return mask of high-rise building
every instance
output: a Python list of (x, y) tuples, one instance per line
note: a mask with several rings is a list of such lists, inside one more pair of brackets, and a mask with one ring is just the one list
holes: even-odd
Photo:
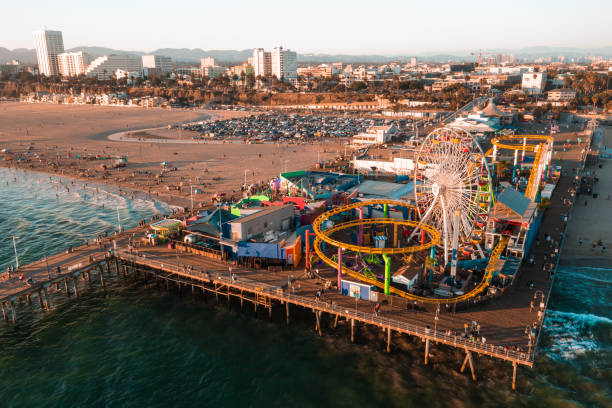
[(253, 56), (252, 63), (255, 77), (262, 76), (267, 76), (272, 74), (272, 60), (270, 52), (265, 52), (263, 48), (256, 48), (253, 52)]
[(158, 55), (142, 55), (142, 65), (146, 72), (147, 75), (164, 75), (172, 71), (172, 61), (171, 57), (164, 56)]
[(55, 76), (60, 74), (58, 62), (58, 54), (64, 53), (64, 47), (62, 33), (61, 31), (41, 30), (34, 32), (34, 38), (40, 75)]
[(289, 50), (285, 50), (281, 46), (273, 48), (272, 54), (272, 59), (271, 63), (272, 67), (272, 75), (276, 76), (278, 79), (291, 80), (297, 78), (297, 73), (296, 52)]
[(90, 63), (85, 72), (85, 76), (96, 78), (99, 80), (107, 80), (114, 76), (114, 75), (117, 70), (121, 70), (130, 73), (142, 73), (142, 57), (137, 57), (125, 55), (107, 55), (105, 56), (99, 57)]
[(410, 64), (412, 67), (416, 67), (417, 65), (417, 57), (411, 57), (411, 61)]
[(65, 76), (77, 76), (83, 74), (89, 64), (90, 60), (90, 55), (84, 52), (80, 51), (78, 52), (66, 52), (62, 53), (57, 56), (59, 72), (60, 75)]

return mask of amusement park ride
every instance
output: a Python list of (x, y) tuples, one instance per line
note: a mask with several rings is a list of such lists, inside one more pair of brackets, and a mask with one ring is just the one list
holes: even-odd
[[(337, 207), (319, 216), (312, 224), (315, 236), (314, 249), (319, 258), (338, 272), (338, 291), (343, 274), (380, 288), (386, 293), (417, 301), (431, 303), (458, 303), (474, 297), (485, 291), (490, 284), (500, 258), (508, 243), (508, 236), (503, 236), (488, 255), (482, 248), (487, 221), (494, 204), (492, 179), (487, 158), (491, 158), (491, 167), (494, 168), (499, 150), (505, 149), (514, 150), (514, 178), (518, 165), (518, 152), (524, 162), (525, 152), (536, 153), (525, 194), (531, 200), (535, 200), (543, 174), (547, 177), (552, 151), (553, 137), (537, 135), (503, 136), (490, 140), (493, 146), (486, 154), (472, 135), (460, 129), (443, 126), (431, 132), (425, 139), (416, 155), (414, 174), (414, 205), (404, 201), (386, 200), (370, 200)], [(409, 262), (420, 256), (426, 269), (431, 271), (430, 282), (435, 265), (442, 272), (439, 277), (451, 286), (455, 283), (459, 253), (471, 253), (473, 258), (489, 258), (481, 280), (472, 289), (465, 291), (455, 290), (443, 296), (423, 292), (418, 294), (403, 290), (391, 285), (391, 271), (393, 260), (397, 263), (401, 254)], [(383, 241), (383, 245), (364, 245), (364, 230), (372, 231)], [(382, 207), (384, 217), (364, 218), (364, 210)], [(403, 210), (404, 218), (389, 217), (389, 207)], [(384, 274), (377, 274), (377, 265), (384, 265)], [(349, 242), (351, 235), (358, 245)], [(329, 247), (335, 248), (332, 253)]]

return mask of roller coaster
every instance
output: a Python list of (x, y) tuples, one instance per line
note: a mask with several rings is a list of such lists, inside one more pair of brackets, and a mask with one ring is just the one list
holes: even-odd
[[(397, 288), (390, 286), (390, 255), (423, 252), (444, 241), (445, 251), (448, 241), (450, 226), (444, 224), (444, 235), (440, 231), (440, 223), (435, 222), (435, 226), (427, 224), (427, 214), (420, 208), (401, 201), (379, 199), (349, 204), (335, 208), (322, 214), (313, 221), (313, 229), (315, 234), (314, 249), (319, 258), (325, 263), (339, 272), (339, 276), (343, 273), (354, 278), (382, 289), (388, 294), (394, 294), (407, 299), (427, 303), (444, 303), (449, 304), (462, 302), (480, 295), (489, 286), (502, 254), (507, 245), (509, 237), (503, 236), (492, 251), (482, 279), (474, 288), (463, 294), (452, 297), (431, 297), (419, 296)], [(518, 151), (522, 152), (522, 161), (526, 152), (536, 152), (525, 195), (533, 201), (536, 197), (543, 172), (548, 172), (548, 165), (552, 155), (553, 137), (538, 135), (521, 135), (519, 136), (503, 136), (492, 139), (492, 148), (483, 155), (491, 158), (494, 167), (498, 151), (504, 149), (514, 151), (514, 166), (516, 171), (518, 163)], [(353, 251), (359, 254), (380, 254), (385, 262), (385, 274), (383, 283), (366, 268), (359, 270), (348, 267), (342, 260), (343, 250)], [(470, 153), (475, 159), (472, 163), (468, 163), (469, 172), (476, 172), (479, 160), (482, 164), (478, 168), (479, 177), (475, 178), (479, 187), (475, 197), (478, 201), (487, 203), (486, 209), (487, 214), (479, 214), (481, 220), (486, 220), (492, 199), (484, 201), (481, 196), (491, 194), (489, 181), (490, 177), (482, 176), (483, 171), (489, 174), (484, 157), (461, 146), (459, 153)], [(375, 247), (361, 245), (362, 241), (363, 227), (379, 224), (394, 226), (394, 245), (390, 247)], [(358, 245), (340, 241), (331, 237), (334, 233), (359, 226), (359, 238)], [(388, 206), (405, 208), (412, 212), (421, 221), (388, 218)], [(384, 206), (384, 218), (363, 218), (362, 206)], [(354, 210), (360, 210), (360, 218), (334, 224), (330, 218)], [(397, 245), (398, 230), (399, 226), (412, 228), (413, 232), (408, 239), (408, 246)], [(456, 143), (457, 138), (449, 137), (441, 129), (432, 132), (432, 145), (447, 140)], [(325, 254), (325, 243), (338, 249), (338, 258), (334, 260)], [(415, 231), (421, 231), (420, 243), (412, 241)], [(449, 211), (444, 208), (443, 221), (450, 223)], [(417, 170), (415, 174), (415, 185), (423, 180), (417, 180), (418, 168), (422, 162), (417, 159)], [(458, 213), (455, 219), (460, 223), (465, 224), (465, 220)], [(484, 229), (483, 225), (477, 224), (474, 233)], [(456, 246), (453, 250), (453, 260), (456, 266)], [(474, 240), (468, 233), (462, 239)], [(488, 188), (480, 192), (485, 183)], [(430, 209), (434, 202), (429, 202)], [(440, 161), (441, 154), (436, 159)]]
[(543, 173), (548, 173), (547, 168), (552, 156), (554, 138), (550, 136), (538, 135), (516, 135), (514, 136), (503, 136), (495, 138), (491, 140), (493, 147), (487, 151), (486, 156), (492, 158), (492, 162), (495, 163), (498, 151), (504, 149), (514, 151), (514, 167), (516, 170), (518, 163), (518, 153), (522, 151), (522, 160), (524, 157), (525, 152), (535, 152), (534, 163), (530, 175), (525, 194), (532, 202), (536, 198), (541, 178)]
[[(509, 237), (503, 237), (494, 250), (484, 274), (483, 278), (478, 285), (468, 292), (459, 296), (444, 298), (437, 298), (420, 296), (389, 286), (390, 275), (389, 260), (389, 254), (400, 254), (420, 252), (433, 247), (440, 239), (440, 233), (432, 226), (415, 221), (386, 218), (357, 219), (335, 224), (327, 228), (323, 228), (324, 224), (332, 217), (361, 207), (378, 205), (402, 207), (416, 210), (416, 208), (404, 202), (389, 200), (372, 200), (365, 202), (358, 202), (336, 208), (322, 214), (313, 221), (313, 229), (315, 233), (314, 249), (319, 258), (329, 266), (363, 282), (379, 287), (387, 293), (391, 293), (407, 299), (428, 303), (458, 303), (477, 296), (489, 286), (501, 254), (507, 243)], [(422, 239), (420, 244), (410, 246), (386, 248), (378, 248), (341, 242), (331, 238), (332, 234), (338, 231), (357, 226), (369, 225), (367, 224), (388, 224), (396, 226), (400, 225), (421, 229), (429, 239), (426, 243)], [(335, 247), (367, 254), (381, 254), (385, 262), (385, 283), (380, 282), (377, 278), (348, 267), (343, 263), (340, 258), (336, 261), (327, 256), (322, 247), (323, 242)]]

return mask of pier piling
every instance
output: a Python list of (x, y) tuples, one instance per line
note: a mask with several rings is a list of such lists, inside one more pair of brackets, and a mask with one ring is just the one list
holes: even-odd
[(14, 300), (10, 300), (11, 310), (12, 320), (13, 324), (16, 324), (16, 311), (15, 304)]
[(78, 281), (76, 277), (74, 279), (73, 277), (73, 282), (74, 288), (75, 298), (78, 299)]
[(429, 349), (430, 341), (428, 337), (426, 340), (425, 349), (424, 364), (427, 365), (428, 363), (428, 359)]
[(8, 320), (7, 315), (6, 317), (5, 305), (3, 301), (1, 304), (2, 314), (3, 316), (3, 320)]
[(513, 369), (512, 386), (512, 390), (515, 391), (516, 391), (516, 384), (517, 370), (517, 366), (518, 366), (516, 362), (513, 362)]
[(43, 287), (44, 296), (45, 296), (46, 309), (49, 310), (51, 309), (50, 298), (48, 292), (47, 287)]
[(386, 349), (387, 353), (390, 353), (391, 349), (391, 336), (392, 332), (390, 327), (388, 327), (387, 330), (387, 347)]
[(355, 319), (351, 319), (351, 330), (350, 339), (351, 343), (354, 343), (354, 339), (355, 325)]

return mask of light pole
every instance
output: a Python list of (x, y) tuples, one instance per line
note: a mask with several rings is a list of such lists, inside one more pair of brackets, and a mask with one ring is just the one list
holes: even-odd
[(437, 305), (434, 320), (434, 336), (436, 336), (437, 330), (437, 324), (439, 319), (440, 305), (438, 302)]
[(19, 264), (18, 255), (16, 247), (16, 239), (19, 239), (19, 237), (13, 235), (12, 237), (14, 250), (15, 258), (16, 269), (20, 268), (19, 267)]
[[(194, 210), (193, 192), (193, 186), (194, 185), (190, 184), (190, 191), (191, 205), (191, 209), (192, 215)], [(191, 184), (191, 179), (190, 182)]]

